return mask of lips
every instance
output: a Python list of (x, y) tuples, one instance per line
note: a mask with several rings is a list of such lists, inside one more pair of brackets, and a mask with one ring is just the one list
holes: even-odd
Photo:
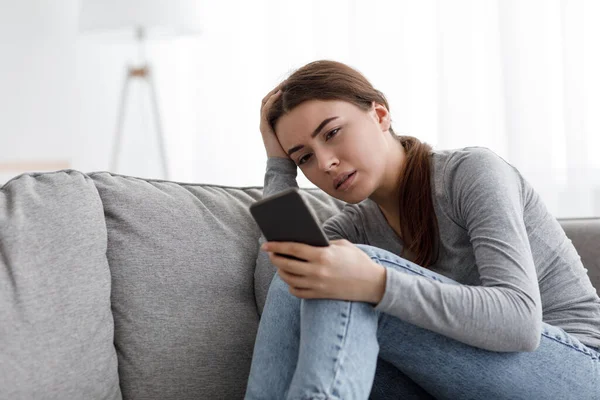
[(339, 175), (334, 180), (334, 188), (337, 189), (353, 174), (357, 171), (348, 171), (350, 172), (343, 173)]

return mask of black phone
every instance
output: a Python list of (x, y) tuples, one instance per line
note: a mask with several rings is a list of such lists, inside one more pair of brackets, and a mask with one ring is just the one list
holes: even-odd
[[(297, 188), (290, 188), (274, 195), (266, 197), (254, 203), (250, 207), (250, 211), (267, 241), (292, 242), (298, 242), (314, 246), (319, 246), (324, 247), (330, 244), (317, 219), (302, 198)], [(295, 256), (283, 255), (289, 258), (297, 259)]]

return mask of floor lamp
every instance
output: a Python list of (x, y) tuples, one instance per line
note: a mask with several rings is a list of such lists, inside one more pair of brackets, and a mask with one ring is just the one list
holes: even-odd
[(163, 175), (164, 179), (169, 179), (169, 175), (167, 157), (160, 113), (156, 96), (156, 92), (153, 78), (150, 67), (143, 54), (145, 34), (144, 28), (138, 26), (136, 35), (141, 56), (140, 55), (141, 64), (137, 67), (128, 67), (122, 88), (117, 116), (117, 122), (110, 161), (110, 171), (117, 171), (118, 162), (121, 147), (127, 95), (130, 82), (134, 79), (140, 80), (147, 84), (149, 90), (155, 128), (160, 156)]
[(178, 36), (186, 34), (200, 34), (200, 21), (197, 0), (82, 0), (80, 5), (79, 30), (83, 32), (111, 32), (117, 36), (131, 37), (131, 33), (134, 33), (139, 54), (137, 66), (127, 68), (121, 91), (118, 108), (116, 126), (110, 158), (109, 171), (117, 172), (118, 164), (124, 132), (123, 127), (126, 113), (129, 84), (134, 80), (139, 80), (147, 85), (150, 97), (152, 117), (157, 137), (157, 142), (160, 155), (163, 178), (170, 179), (165, 139), (155, 85), (150, 65), (145, 56), (144, 48), (147, 36), (158, 37)]

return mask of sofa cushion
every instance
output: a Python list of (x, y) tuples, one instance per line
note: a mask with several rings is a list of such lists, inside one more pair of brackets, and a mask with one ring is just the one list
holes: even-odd
[(262, 196), (257, 187), (244, 190), (216, 186), (186, 185), (99, 173), (90, 174), (96, 185), (104, 206), (108, 235), (107, 255), (112, 273), (112, 304), (115, 323), (115, 338), (123, 396), (127, 399), (230, 399), (243, 397), (250, 364), (258, 321), (253, 289), (253, 272), (259, 231), (245, 215), (249, 204)]
[[(183, 184), (115, 175), (103, 172), (90, 174), (98, 189), (104, 205), (108, 236), (108, 258), (112, 274), (112, 301), (115, 324), (115, 338), (123, 396), (128, 399), (226, 399), (243, 398), (246, 386), (259, 319), (255, 300), (254, 273), (260, 233), (249, 212), (249, 205), (262, 197), (262, 188), (252, 187), (242, 188), (200, 184)], [(310, 201), (320, 219), (333, 212), (319, 207), (319, 200)]]
[(113, 345), (113, 322), (110, 305), (110, 274), (106, 256), (106, 230), (103, 209), (94, 184), (83, 174), (73, 171), (64, 171), (54, 173), (21, 175), (6, 183), (0, 191), (0, 399), (120, 399), (116, 352)]

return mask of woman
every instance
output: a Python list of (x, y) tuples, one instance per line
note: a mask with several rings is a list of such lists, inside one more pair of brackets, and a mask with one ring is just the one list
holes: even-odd
[[(533, 189), (515, 168), (485, 148), (435, 151), (415, 138), (394, 135), (387, 100), (360, 73), (342, 63), (318, 60), (299, 69), (264, 98), (261, 110), (261, 131), (268, 157), (264, 196), (295, 186), (297, 167), (319, 188), (347, 204), (341, 212), (327, 220), (323, 227), (332, 244), (324, 248), (294, 243), (264, 243), (268, 258), (259, 256), (257, 270), (278, 268), (270, 285), (257, 336), (245, 399), (364, 399), (369, 398), (508, 399), (600, 399), (600, 300), (574, 247)], [(290, 254), (307, 262), (280, 257), (274, 253)]]

